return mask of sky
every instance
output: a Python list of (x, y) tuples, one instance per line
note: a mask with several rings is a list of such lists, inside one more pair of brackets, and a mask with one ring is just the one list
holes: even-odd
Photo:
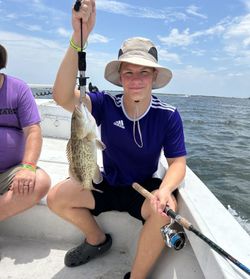
[[(158, 50), (159, 63), (173, 71), (173, 79), (167, 86), (156, 91), (161, 93), (237, 97), (250, 97), (250, 0), (171, 0), (159, 0), (147, 1), (126, 0), (120, 1), (96, 0), (97, 12), (96, 26), (89, 37), (87, 51), (87, 69), (86, 74), (91, 82), (103, 90), (119, 90), (119, 87), (114, 86), (105, 80), (103, 74), (106, 63), (117, 58), (118, 50), (125, 39), (135, 36), (147, 37), (154, 42)], [(72, 34), (71, 21), (71, 7), (75, 1), (57, 0), (0, 0), (0, 42), (8, 49), (8, 65), (4, 72), (22, 79), (30, 84), (53, 84), (58, 69), (68, 46)]]

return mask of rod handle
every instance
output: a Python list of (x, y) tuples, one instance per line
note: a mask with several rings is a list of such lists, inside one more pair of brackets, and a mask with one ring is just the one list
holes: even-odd
[[(192, 224), (186, 220), (186, 219), (182, 217), (174, 211), (168, 207), (166, 207), (164, 211), (167, 215), (173, 219), (178, 223), (188, 230), (192, 227)], [(150, 199), (154, 197), (152, 193), (151, 193), (139, 184), (137, 183), (133, 183), (132, 186), (135, 190), (139, 192), (141, 195), (150, 200)]]
[(154, 197), (152, 193), (151, 193), (139, 184), (135, 182), (135, 183), (132, 184), (132, 187), (143, 196), (148, 199), (150, 200), (150, 199)]

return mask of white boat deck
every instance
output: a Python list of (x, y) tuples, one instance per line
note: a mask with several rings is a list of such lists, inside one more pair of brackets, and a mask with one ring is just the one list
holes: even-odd
[(60, 243), (54, 241), (13, 238), (7, 237), (9, 238), (0, 238), (1, 251), (0, 276), (1, 279), (29, 279), (33, 278), (40, 279), (47, 279), (51, 278), (56, 279), (77, 279), (81, 278), (92, 279), (100, 279), (123, 278), (124, 274), (129, 270), (128, 258), (125, 252), (121, 250), (114, 249), (109, 253), (95, 260), (90, 261), (88, 264), (71, 269), (64, 266), (63, 260), (66, 250), (72, 247), (71, 243), (61, 241)]
[[(64, 267), (64, 256), (67, 250), (83, 241), (83, 235), (74, 227), (52, 213), (48, 208), (44, 199), (37, 206), (3, 222), (0, 222), (0, 279), (59, 279), (63, 278), (106, 279), (122, 279), (125, 273), (130, 270), (130, 266), (132, 262), (141, 223), (125, 213), (110, 212), (102, 214), (97, 218), (104, 230), (112, 235), (113, 241), (112, 249), (106, 254), (84, 265), (74, 268)], [(230, 214), (189, 168), (184, 183), (181, 185), (178, 198), (180, 214), (187, 219), (200, 231), (245, 265), (250, 267), (250, 237)], [(250, 278), (245, 273), (212, 250), (209, 246), (192, 233), (187, 231), (187, 245), (180, 251), (166, 248), (149, 279), (223, 279)], [(52, 185), (68, 177), (68, 166), (65, 153), (67, 140), (70, 129), (70, 114), (58, 107), (51, 101), (41, 100), (39, 105), (42, 117), (42, 127), (45, 138), (39, 164), (43, 168), (48, 172), (52, 179)], [(50, 138), (56, 135), (57, 138)]]

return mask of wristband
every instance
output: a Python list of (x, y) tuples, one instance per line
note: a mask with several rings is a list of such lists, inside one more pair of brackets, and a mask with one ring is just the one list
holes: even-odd
[(36, 172), (36, 166), (35, 166), (28, 164), (21, 164), (21, 166), (23, 169), (27, 169), (33, 172)]
[(32, 167), (36, 168), (36, 164), (31, 162), (24, 162), (26, 161), (22, 162), (22, 164), (34, 166)]
[(70, 46), (75, 50), (78, 52), (82, 52), (81, 51), (86, 49), (87, 47), (87, 42), (84, 44), (83, 49), (74, 43), (73, 38), (72, 37), (70, 41)]

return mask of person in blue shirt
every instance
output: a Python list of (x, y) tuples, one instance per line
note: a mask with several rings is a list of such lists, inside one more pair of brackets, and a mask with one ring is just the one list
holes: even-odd
[[(164, 242), (160, 232), (162, 226), (170, 222), (169, 217), (163, 212), (167, 204), (173, 211), (178, 207), (173, 193), (184, 179), (186, 167), (186, 153), (182, 121), (177, 109), (163, 102), (152, 94), (152, 89), (162, 88), (169, 82), (172, 76), (171, 71), (161, 66), (158, 62), (157, 48), (149, 39), (138, 37), (127, 39), (122, 45), (118, 55), (118, 59), (107, 64), (105, 70), (105, 78), (113, 84), (122, 87), (122, 94), (112, 95), (105, 92), (91, 92), (87, 94), (84, 102), (96, 120), (97, 125), (101, 127), (101, 139), (106, 147), (103, 153), (103, 180), (94, 187), (102, 191), (83, 190), (77, 182), (70, 178), (54, 186), (49, 192), (47, 201), (50, 209), (61, 217), (78, 227), (85, 236), (85, 241), (78, 246), (71, 249), (65, 255), (65, 265), (71, 267), (78, 266), (103, 253), (110, 249), (112, 242), (111, 236), (105, 233), (93, 217), (103, 212), (113, 210), (124, 211), (143, 222), (135, 256), (130, 272), (126, 274), (124, 278), (142, 279), (147, 277), (164, 248)], [(77, 46), (81, 45), (80, 20), (82, 18), (83, 39), (85, 43), (90, 33), (94, 27), (96, 15), (94, 0), (85, 0), (78, 12), (73, 10), (72, 15), (73, 34), (71, 44), (60, 66), (53, 89), (53, 96), (56, 102), (67, 110), (73, 112), (76, 103), (79, 103), (80, 93), (75, 87), (78, 62)], [(162, 150), (169, 166), (162, 180), (154, 177)], [(134, 190), (131, 186), (133, 182), (137, 182), (153, 193), (154, 197), (151, 201), (147, 200)]]

